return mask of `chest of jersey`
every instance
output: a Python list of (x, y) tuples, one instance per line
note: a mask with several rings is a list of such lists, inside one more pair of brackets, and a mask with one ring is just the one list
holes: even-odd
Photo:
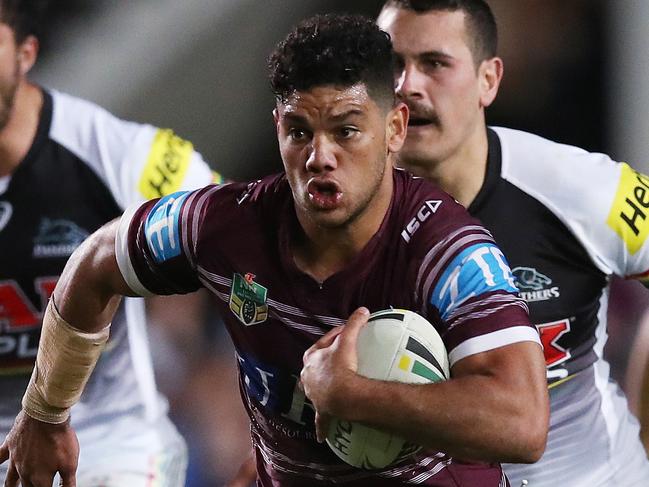
[(596, 340), (595, 333), (603, 288), (607, 285), (607, 277), (597, 269), (583, 247), (561, 221), (542, 204), (502, 178), (492, 187), (488, 197), (474, 213), (490, 230), (509, 261), (520, 293), (529, 306), (531, 320), (538, 328), (543, 343), (549, 379), (561, 379), (595, 360), (592, 347)]

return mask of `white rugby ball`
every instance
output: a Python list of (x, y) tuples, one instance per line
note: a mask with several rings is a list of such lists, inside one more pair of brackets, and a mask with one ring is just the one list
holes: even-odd
[[(368, 324), (361, 329), (357, 343), (358, 359), (358, 374), (374, 379), (410, 383), (429, 383), (447, 380), (450, 374), (447, 353), (441, 338), (433, 326), (426, 319), (411, 311), (398, 309), (391, 309), (373, 313), (368, 320)], [(347, 463), (356, 467), (370, 469), (383, 468), (416, 452), (420, 447), (412, 444), (397, 436), (358, 423), (331, 418), (326, 442), (337, 456)]]

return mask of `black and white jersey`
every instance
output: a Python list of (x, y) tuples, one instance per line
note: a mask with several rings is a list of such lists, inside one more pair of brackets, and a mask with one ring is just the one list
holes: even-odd
[(532, 321), (538, 328), (544, 348), (551, 399), (551, 425), (547, 449), (543, 459), (534, 465), (508, 466), (507, 471), (513, 486), (518, 487), (525, 478), (531, 487), (554, 487), (558, 481), (567, 486), (649, 485), (649, 466), (637, 436), (638, 429), (617, 386), (609, 381), (609, 367), (602, 357), (606, 337), (606, 320), (609, 278), (612, 274), (647, 280), (649, 268), (649, 221), (649, 179), (623, 163), (616, 163), (607, 156), (552, 142), (525, 132), (494, 127), (489, 132), (489, 157), (485, 183), (468, 210), (489, 228), (509, 261), (522, 297), (527, 301)]
[[(183, 189), (191, 189), (213, 182), (216, 177), (190, 143), (175, 135), (172, 131), (120, 120), (92, 103), (57, 92), (44, 92), (44, 101), (35, 139), (25, 158), (12, 174), (0, 180), (0, 348), (0, 439), (5, 436), (21, 406), (21, 398), (28, 383), (36, 356), (43, 309), (70, 254), (87, 236), (104, 224), (122, 213), (123, 208), (134, 203)], [(141, 300), (126, 299), (114, 319), (109, 342), (78, 405), (73, 408), (72, 419), (77, 429), (121, 415), (133, 415), (152, 420), (166, 414), (166, 403), (156, 391), (144, 323), (144, 307)]]

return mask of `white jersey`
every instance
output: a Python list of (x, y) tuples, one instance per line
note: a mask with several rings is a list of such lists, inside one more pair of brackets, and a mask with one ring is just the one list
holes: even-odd
[(485, 183), (468, 210), (489, 228), (510, 262), (521, 295), (528, 303), (531, 318), (539, 330), (544, 347), (551, 401), (550, 431), (546, 452), (540, 461), (531, 465), (507, 465), (506, 470), (513, 487), (519, 487), (524, 478), (530, 487), (556, 487), (557, 482), (566, 487), (649, 486), (649, 463), (638, 437), (638, 422), (630, 415), (624, 396), (609, 376), (609, 366), (603, 358), (609, 281), (611, 274), (646, 281), (649, 277), (649, 179), (625, 164), (612, 161), (608, 156), (553, 142), (524, 132), (501, 128), (489, 129), (489, 158)]
[[(0, 439), (5, 437), (21, 407), (21, 399), (29, 380), (36, 354), (43, 310), (68, 257), (85, 238), (105, 223), (120, 215), (126, 206), (180, 190), (196, 188), (218, 180), (191, 144), (168, 130), (121, 120), (92, 103), (57, 92), (44, 92), (44, 101), (35, 139), (25, 158), (11, 175), (0, 180), (0, 340)], [(156, 389), (145, 327), (144, 304), (141, 299), (125, 299), (112, 322), (110, 339), (78, 404), (73, 407), (71, 417), (82, 446), (80, 471), (83, 467), (85, 439), (106, 446), (112, 437), (146, 435), (147, 430), (166, 421), (167, 403)]]

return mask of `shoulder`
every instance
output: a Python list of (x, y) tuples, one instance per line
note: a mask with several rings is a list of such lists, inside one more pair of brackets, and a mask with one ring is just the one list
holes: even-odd
[(53, 103), (52, 123), (50, 132), (51, 138), (80, 155), (86, 151), (94, 144), (98, 144), (100, 139), (104, 137), (118, 143), (126, 138), (130, 139), (143, 129), (154, 133), (155, 128), (150, 126), (120, 119), (95, 103), (80, 98), (56, 91), (50, 91)]
[(201, 221), (209, 222), (211, 230), (225, 231), (232, 235), (237, 235), (263, 227), (270, 224), (286, 213), (285, 206), (290, 200), (290, 189), (283, 175), (279, 174), (250, 182), (237, 182), (211, 187), (210, 191), (198, 190), (196, 194), (194, 207), (200, 209)]
[(558, 143), (530, 133), (506, 128), (493, 127), (500, 140), (502, 157), (502, 177), (529, 194), (544, 200), (552, 199), (555, 205), (565, 204), (591, 197), (593, 188), (608, 192), (614, 192), (622, 166), (614, 161), (607, 154), (589, 152), (579, 147)]
[(50, 140), (64, 148), (85, 164), (93, 169), (112, 192), (120, 206), (127, 207), (134, 203), (183, 190), (197, 188), (210, 183), (214, 180), (209, 167), (195, 150), (192, 143), (175, 134), (172, 130), (120, 119), (103, 108), (89, 101), (52, 90), (52, 122), (50, 132)]
[(285, 200), (290, 189), (283, 173), (271, 175), (258, 180), (246, 182), (233, 182), (222, 185), (217, 198), (227, 204), (243, 208), (254, 208), (269, 205), (277, 204), (279, 200)]
[(400, 232), (401, 239), (411, 247), (424, 250), (447, 238), (452, 234), (464, 228), (484, 230), (476, 219), (470, 216), (466, 209), (447, 193), (432, 183), (422, 178), (415, 177), (399, 169), (395, 173), (395, 200), (399, 206), (396, 212), (398, 221), (402, 228)]
[(614, 273), (627, 275), (645, 271), (649, 249), (645, 244), (649, 233), (649, 225), (643, 224), (649, 212), (649, 180), (625, 163), (616, 162), (605, 154), (589, 152), (576, 147), (558, 143), (527, 133), (510, 129), (494, 128), (501, 142), (502, 154), (502, 177), (537, 200), (558, 218), (572, 233), (584, 247), (597, 267), (606, 274)]
[[(135, 166), (135, 162), (144, 160), (152, 150), (159, 129), (153, 126), (122, 120), (96, 104), (86, 100), (56, 91), (50, 91), (52, 98), (52, 121), (49, 135), (51, 140), (69, 151), (99, 174), (116, 190), (120, 184), (118, 180), (109, 180), (110, 171), (119, 172), (119, 168), (126, 162)], [(129, 204), (126, 198), (121, 204)]]

